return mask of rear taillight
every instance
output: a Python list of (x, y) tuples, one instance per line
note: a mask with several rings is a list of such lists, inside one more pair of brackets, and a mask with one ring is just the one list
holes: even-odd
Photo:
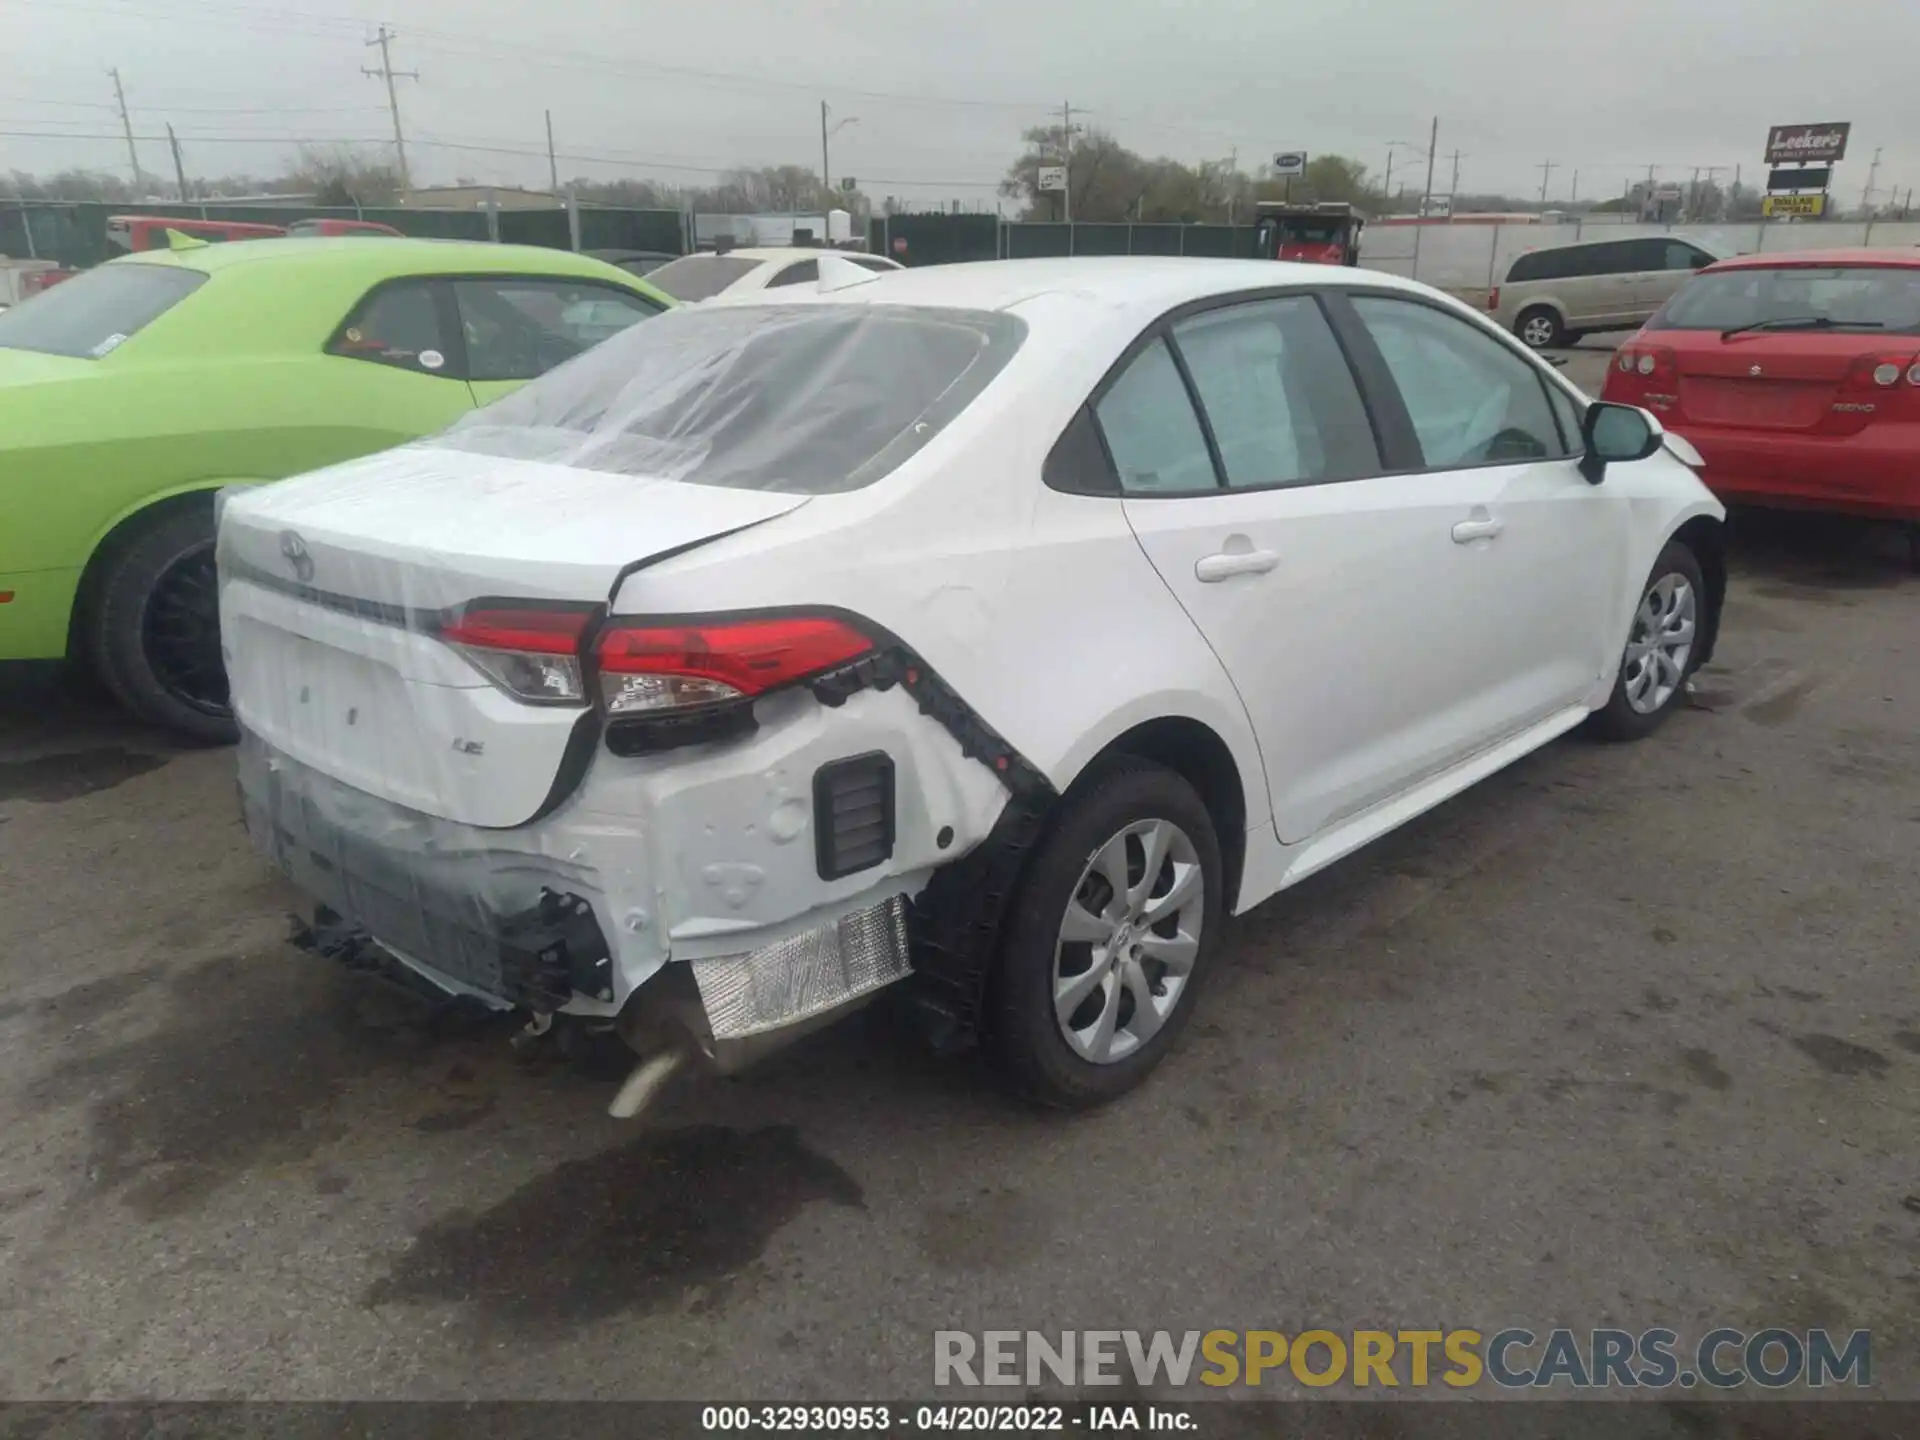
[(1662, 346), (1646, 346), (1629, 344), (1619, 351), (1615, 363), (1615, 369), (1624, 376), (1631, 376), (1650, 385), (1676, 380), (1678, 373), (1677, 360), (1672, 350)]
[(535, 602), (477, 602), (443, 615), (437, 634), (497, 685), (515, 698), (530, 703), (580, 705), (586, 700), (581, 653), (582, 640), (599, 607)]
[(1910, 385), (1920, 386), (1920, 364), (1911, 352), (1896, 354), (1877, 353), (1860, 357), (1850, 367), (1842, 383), (1842, 389), (1854, 393), (1869, 393), (1893, 389), (1900, 386), (1903, 379)]
[(609, 717), (655, 715), (747, 699), (842, 666), (872, 651), (873, 640), (845, 622), (829, 616), (792, 615), (666, 624), (612, 621), (598, 638), (595, 655), (602, 700)]
[(1500, 300), (1500, 287), (1492, 287), (1488, 293), (1487, 308), (1490, 312), (1498, 311)]

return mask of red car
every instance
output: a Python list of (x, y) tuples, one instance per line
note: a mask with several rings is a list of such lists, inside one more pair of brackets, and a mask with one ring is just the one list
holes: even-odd
[(1618, 352), (1608, 371), (1602, 398), (1645, 407), (1696, 448), (1705, 461), (1701, 479), (1725, 501), (1853, 513), (1905, 521), (1920, 565), (1920, 251), (1849, 249), (1751, 255), (1720, 261), (1700, 271)]

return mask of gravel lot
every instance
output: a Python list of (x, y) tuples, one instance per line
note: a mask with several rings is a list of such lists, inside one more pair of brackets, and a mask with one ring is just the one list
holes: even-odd
[(28, 687), (0, 696), (0, 1395), (15, 1397), (738, 1397), (821, 1400), (926, 1394), (935, 1328), (1475, 1326), (1872, 1327), (1878, 1394), (1920, 1397), (1920, 1015), (1913, 917), (1920, 858), (1920, 591), (1897, 535), (1848, 524), (1756, 517), (1743, 524), (1723, 649), (1691, 709), (1637, 748), (1563, 741), (1238, 922), (1183, 1048), (1135, 1098), (1078, 1119), (1035, 1114), (1001, 1098), (971, 1062), (926, 1059), (873, 1015), (813, 1040), (744, 1080), (681, 1087), (638, 1125), (604, 1117), (609, 1088), (286, 946), (287, 894), (245, 847), (226, 753), (179, 751), (99, 707)]

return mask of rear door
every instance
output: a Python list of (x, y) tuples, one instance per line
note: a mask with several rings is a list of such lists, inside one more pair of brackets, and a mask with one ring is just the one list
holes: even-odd
[(475, 404), (486, 405), (639, 321), (660, 313), (660, 307), (636, 293), (586, 279), (504, 275), (453, 279), (448, 284), (458, 322), (464, 372)]
[(1653, 257), (1652, 247), (1659, 241), (1608, 241), (1581, 248), (1586, 252), (1576, 257), (1576, 274), (1564, 283), (1569, 294), (1578, 296), (1571, 306), (1578, 314), (1571, 322), (1573, 328), (1627, 328), (1640, 323), (1641, 266)]
[[(1493, 469), (1420, 468), (1403, 411), (1368, 410), (1325, 309), (1310, 293), (1244, 300), (1179, 316), (1150, 334), (1093, 403), (1130, 523), (1156, 569), (1225, 664), (1249, 713), (1264, 758), (1279, 836), (1297, 842), (1416, 783), (1480, 744), (1488, 722), (1476, 716), (1475, 695), (1509, 690), (1512, 649), (1489, 646), (1516, 602), (1492, 577), (1485, 546), (1455, 526), (1485, 521), (1507, 481)], [(1377, 377), (1375, 399), (1393, 383)], [(1419, 473), (1387, 473), (1405, 463)]]

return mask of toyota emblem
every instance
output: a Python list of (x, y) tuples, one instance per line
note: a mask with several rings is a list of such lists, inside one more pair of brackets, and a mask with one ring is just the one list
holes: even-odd
[(302, 537), (296, 532), (289, 530), (281, 533), (279, 540), (280, 552), (297, 580), (303, 583), (310, 581), (314, 573), (314, 562)]

